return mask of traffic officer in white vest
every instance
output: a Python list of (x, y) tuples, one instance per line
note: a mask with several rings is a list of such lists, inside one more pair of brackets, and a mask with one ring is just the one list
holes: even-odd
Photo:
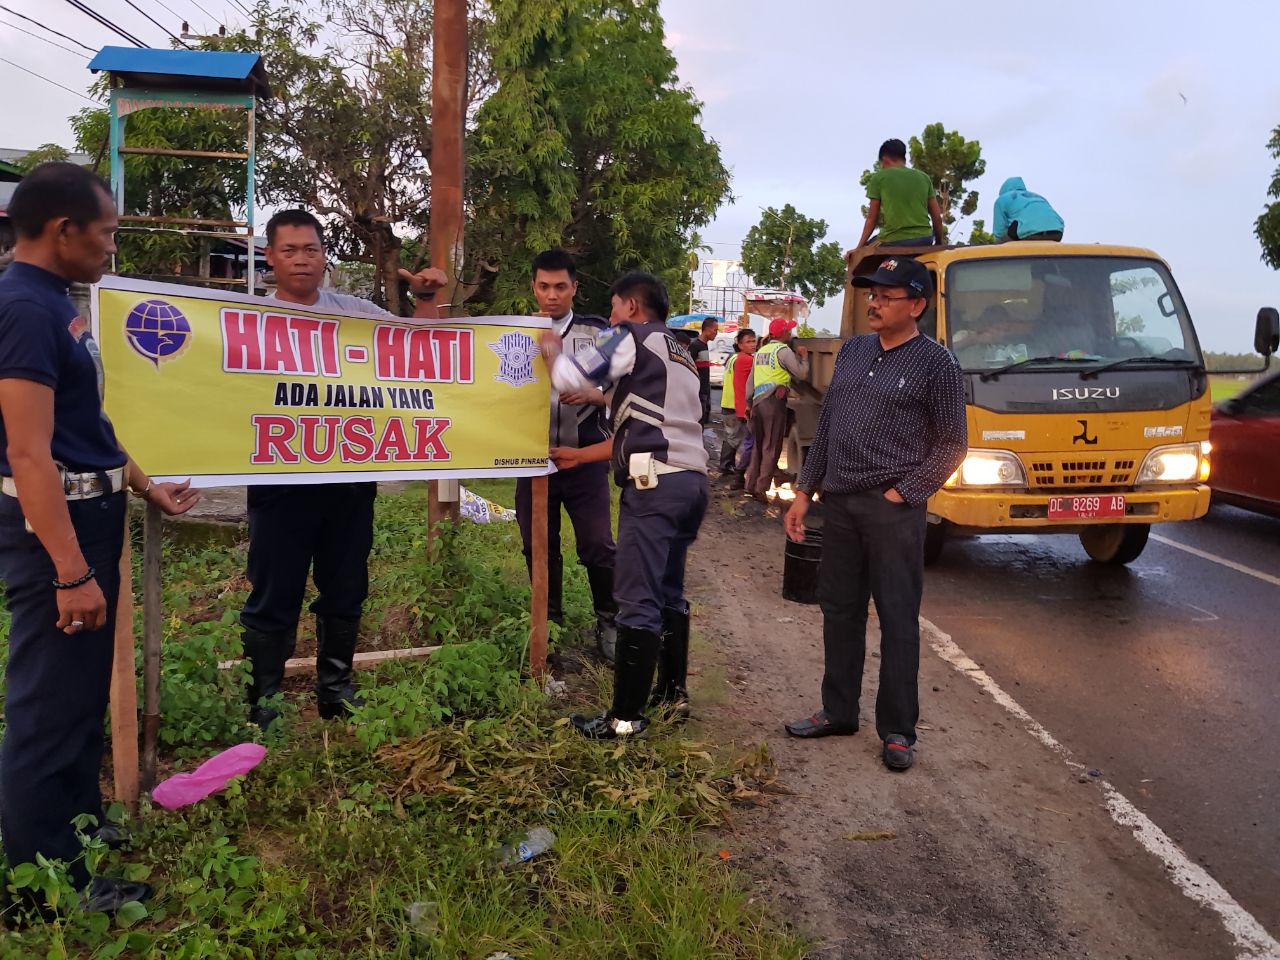
[[(618, 546), (614, 581), (618, 630), (613, 701), (610, 709), (595, 717), (572, 716), (575, 730), (592, 739), (612, 739), (638, 734), (647, 727), (646, 704), (666, 710), (677, 720), (689, 716), (686, 686), (689, 634), (689, 606), (684, 595), (686, 552), (695, 539), (708, 505), (707, 455), (703, 445), (698, 373), (691, 357), (666, 326), (669, 307), (665, 286), (651, 274), (632, 271), (618, 280), (612, 289), (611, 330), (601, 337), (596, 350), (582, 354), (565, 352), (559, 336), (544, 333), (543, 346), (557, 390), (569, 391), (601, 386), (606, 390), (612, 412), (613, 438), (583, 448), (554, 448), (551, 455), (562, 470), (597, 461), (612, 461), (616, 483), (621, 487)], [(650, 699), (655, 664), (659, 675)]]

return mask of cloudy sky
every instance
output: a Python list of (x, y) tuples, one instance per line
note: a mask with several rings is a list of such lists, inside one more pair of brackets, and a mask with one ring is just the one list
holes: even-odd
[[(1248, 350), (1257, 307), (1280, 302), (1280, 275), (1261, 264), (1252, 228), (1274, 167), (1264, 146), (1280, 118), (1280, 62), (1274, 55), (1280, 30), (1280, 5), (1270, 0), (1076, 2), (1050, 4), (1008, 0), (899, 4), (820, 0), (663, 0), (669, 40), (679, 58), (680, 74), (705, 103), (704, 126), (722, 147), (737, 198), (705, 232), (718, 256), (733, 256), (761, 206), (791, 203), (806, 215), (827, 220), (831, 237), (848, 247), (860, 233), (858, 176), (887, 136), (906, 138), (937, 120), (982, 144), (989, 171), (976, 185), (982, 195), (980, 213), (988, 219), (999, 182), (1014, 174), (1048, 197), (1065, 217), (1069, 239), (1151, 246), (1171, 263), (1207, 349)], [(18, 27), (42, 33), (11, 10), (41, 21), (93, 48), (114, 41), (113, 35), (62, 0), (0, 0), (0, 60), (0, 82), (0, 147), (32, 147), (48, 141), (72, 142), (66, 119), (87, 101), (21, 71), (20, 66), (82, 92), (89, 82), (84, 59), (19, 32)], [(234, 0), (134, 0), (174, 32), (180, 16), (202, 31), (241, 15)], [(88, 0), (88, 5), (153, 45), (164, 45), (165, 35), (121, 0)], [(820, 326), (838, 323), (838, 304), (816, 313)]]

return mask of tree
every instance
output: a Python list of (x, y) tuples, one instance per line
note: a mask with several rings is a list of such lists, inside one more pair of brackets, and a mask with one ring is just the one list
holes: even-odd
[[(1280, 167), (1276, 168), (1268, 188), (1268, 196), (1274, 200), (1266, 205), (1263, 212), (1256, 220), (1254, 230), (1262, 249), (1261, 260), (1274, 269), (1280, 269)], [(1280, 125), (1273, 130), (1267, 148), (1273, 159), (1280, 160)]]
[(985, 220), (981, 218), (977, 218), (973, 221), (970, 235), (967, 242), (970, 245), (986, 245), (998, 243), (1000, 239), (992, 233), (988, 232), (985, 227)]
[(13, 164), (26, 173), (43, 162), (64, 162), (69, 159), (70, 153), (66, 148), (54, 143), (46, 143), (17, 159)]
[[(971, 216), (978, 209), (979, 195), (976, 190), (966, 190), (967, 184), (982, 176), (986, 167), (979, 140), (968, 141), (959, 132), (946, 130), (941, 122), (925, 126), (920, 137), (912, 136), (908, 143), (910, 165), (928, 174), (934, 183), (945, 227), (951, 227), (959, 218)], [(873, 172), (880, 169), (878, 161), (872, 169), (863, 171), (859, 182), (865, 187)], [(992, 242), (985, 239), (988, 235), (984, 229), (973, 234), (979, 239), (971, 242)], [(864, 217), (868, 209), (864, 206)]]
[(820, 307), (827, 298), (843, 290), (845, 278), (845, 266), (839, 245), (834, 241), (822, 242), (827, 232), (827, 223), (823, 220), (809, 218), (800, 213), (789, 203), (779, 211), (771, 207), (765, 210), (759, 223), (750, 228), (742, 246), (741, 259), (744, 270), (759, 283), (777, 283), (785, 289), (794, 289)]
[(678, 84), (675, 58), (666, 45), (658, 0), (491, 0), (490, 51), (498, 87), (479, 108), (470, 141), (471, 176), (468, 195), (474, 219), (467, 247), (492, 271), (476, 298), (496, 313), (529, 307), (528, 259), (544, 248), (560, 245), (575, 254), (579, 264), (582, 308), (607, 313), (607, 287), (620, 272), (636, 267), (650, 270), (666, 281), (673, 303), (686, 302), (689, 288), (688, 258), (693, 230), (708, 223), (729, 192), (729, 177), (717, 145), (700, 127), (701, 106), (691, 90)]

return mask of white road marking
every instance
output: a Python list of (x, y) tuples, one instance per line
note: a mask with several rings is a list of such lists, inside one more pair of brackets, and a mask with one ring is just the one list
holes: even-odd
[(1275, 586), (1280, 586), (1280, 578), (1237, 562), (1180, 542), (1152, 533), (1150, 539), (1183, 551), (1261, 580)]
[(1187, 604), (1190, 608), (1204, 615), (1199, 617), (1191, 617), (1192, 622), (1212, 622), (1220, 620), (1220, 617), (1212, 612), (1193, 604)]
[[(1103, 778), (1093, 778), (1103, 792), (1110, 815), (1117, 824), (1129, 828), (1140, 845), (1164, 863), (1172, 881), (1186, 897), (1216, 912), (1235, 944), (1237, 960), (1280, 960), (1280, 943), (1206, 871), (1187, 856), (1169, 836)], [(1022, 723), (1029, 733), (1058, 756), (1074, 773), (1084, 774), (1087, 768), (1075, 760), (1068, 749), (1054, 737), (1002, 688), (945, 633), (929, 621), (921, 618), (921, 625), (935, 653), (962, 674), (968, 677)]]

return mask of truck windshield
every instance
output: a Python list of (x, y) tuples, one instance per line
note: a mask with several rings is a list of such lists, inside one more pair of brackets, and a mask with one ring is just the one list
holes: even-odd
[[(1000, 368), (1037, 372), (1061, 366), (1081, 370), (1089, 360), (1101, 365), (1124, 360), (1127, 367), (1169, 365), (1169, 361), (1202, 362), (1188, 313), (1168, 272), (1161, 262), (1147, 259), (1103, 256), (1061, 256), (1053, 257), (1007, 257), (952, 263), (946, 276), (946, 328), (948, 344), (966, 370), (989, 372)], [(1017, 364), (1034, 357), (1034, 363)]]

